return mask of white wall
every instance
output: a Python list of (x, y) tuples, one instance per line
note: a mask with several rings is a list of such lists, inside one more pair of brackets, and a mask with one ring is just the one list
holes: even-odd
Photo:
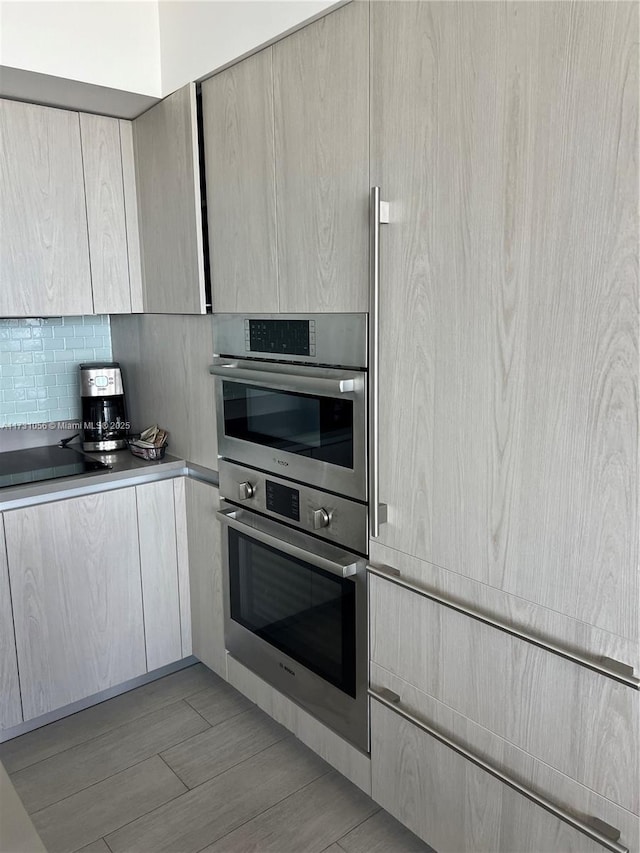
[(161, 73), (163, 94), (168, 94), (188, 82), (202, 77), (262, 45), (336, 4), (336, 0), (161, 0), (159, 7), (161, 58)]
[(0, 5), (0, 65), (158, 97), (162, 95), (158, 3), (154, 0), (52, 0), (1, 0)]

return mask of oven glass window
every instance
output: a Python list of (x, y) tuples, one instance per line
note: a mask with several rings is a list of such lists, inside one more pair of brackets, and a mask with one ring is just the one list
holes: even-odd
[(229, 529), (229, 574), (231, 618), (261, 638), (348, 694), (355, 697), (355, 584), (259, 542), (233, 529)]
[(231, 437), (348, 468), (353, 468), (353, 401), (336, 398), (282, 391), (223, 381), (224, 419), (225, 434)]

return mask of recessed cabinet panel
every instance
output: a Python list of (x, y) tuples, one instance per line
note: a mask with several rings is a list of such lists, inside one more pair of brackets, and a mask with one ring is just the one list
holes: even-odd
[(38, 316), (91, 314), (93, 310), (79, 119), (78, 113), (0, 99), (0, 283), (0, 316)]
[(276, 206), (274, 156), (272, 48), (268, 48), (201, 83), (203, 112), (213, 310), (219, 312), (278, 312), (278, 301), (276, 254)]
[(80, 114), (84, 174), (94, 308), (95, 314), (114, 313), (131, 313), (131, 304), (121, 149), (120, 138), (120, 122), (116, 119), (96, 115)]
[(8, 561), (11, 584), (19, 672), (25, 721), (143, 674), (146, 670), (135, 489), (129, 488), (15, 510), (4, 514)]
[(278, 237), (279, 310), (283, 312), (327, 311), (368, 311), (369, 92), (368, 64), (369, 4), (356, 0), (273, 45), (274, 79), (276, 192)]
[(136, 175), (144, 289), (144, 311), (148, 313), (198, 314), (205, 313), (204, 272), (195, 84), (187, 84), (133, 121)]
[(19, 686), (11, 600), (2, 517), (0, 513), (0, 728), (10, 728), (19, 724), (23, 720)]

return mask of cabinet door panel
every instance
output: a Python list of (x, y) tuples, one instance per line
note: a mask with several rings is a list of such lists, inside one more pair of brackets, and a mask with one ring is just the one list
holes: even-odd
[(172, 479), (136, 487), (136, 494), (139, 540), (147, 666), (149, 671), (181, 659), (182, 653), (178, 575), (176, 525)]
[(146, 672), (135, 490), (130, 488), (16, 510), (5, 513), (5, 529), (16, 633), (17, 651), (25, 721), (116, 685)]
[(372, 796), (377, 802), (440, 853), (495, 853), (500, 850), (514, 853), (602, 853), (604, 847), (553, 815), (403, 718), (376, 701), (372, 701), (371, 716), (372, 746)]
[(272, 49), (268, 48), (203, 82), (202, 93), (208, 217), (213, 309), (218, 312), (252, 311), (278, 313), (278, 298), (276, 256), (276, 207), (274, 165), (274, 135)]
[(77, 113), (0, 99), (0, 235), (0, 316), (46, 316), (66, 314), (89, 314), (93, 312), (79, 121)]
[(80, 114), (80, 121), (87, 213), (94, 309), (95, 313), (131, 313), (131, 307), (123, 183), (122, 161), (119, 124), (117, 119), (94, 115)]
[(391, 224), (382, 231), (383, 277), (381, 348), (381, 499), (390, 505), (390, 523), (382, 529), (381, 542), (605, 630), (638, 641), (637, 448), (638, 444), (637, 123), (638, 92), (636, 44), (637, 6), (611, 3), (396, 3), (372, 2), (372, 173), (392, 205)]
[(370, 577), (370, 608), (371, 654), (373, 662), (584, 785), (637, 814), (640, 810), (639, 767), (640, 696), (636, 690), (379, 578)]
[(18, 675), (11, 599), (2, 516), (0, 514), (0, 729), (13, 727), (23, 721)]
[(190, 478), (186, 480), (187, 520), (191, 596), (192, 631), (192, 642), (193, 654), (207, 666), (226, 679), (226, 653), (225, 649), (221, 554), (221, 530), (215, 514), (219, 506), (219, 493), (217, 488)]
[(274, 45), (275, 138), (280, 310), (284, 312), (329, 311), (368, 311), (368, 206), (369, 184), (368, 121), (368, 4), (355, 1)]
[(148, 313), (205, 314), (204, 273), (195, 85), (188, 84), (133, 121), (137, 189), (144, 286), (144, 311)]

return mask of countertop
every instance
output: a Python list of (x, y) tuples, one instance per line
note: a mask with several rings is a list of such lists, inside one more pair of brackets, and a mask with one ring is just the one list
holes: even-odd
[(163, 460), (152, 462), (147, 462), (132, 455), (126, 448), (117, 452), (91, 454), (95, 458), (112, 466), (109, 470), (8, 487), (0, 489), (0, 512), (45, 502), (90, 494), (96, 492), (184, 475), (192, 474), (216, 484), (216, 473), (207, 469), (192, 469), (185, 460), (166, 454)]

